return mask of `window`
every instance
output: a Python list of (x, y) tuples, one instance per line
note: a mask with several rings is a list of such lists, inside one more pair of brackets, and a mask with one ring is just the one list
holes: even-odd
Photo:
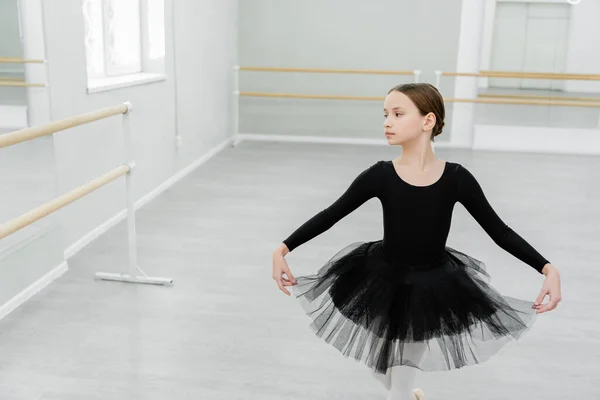
[(85, 27), (85, 42), (88, 83), (88, 90), (125, 86), (129, 84), (140, 83), (164, 78), (165, 38), (164, 19), (164, 0), (83, 0), (83, 16)]

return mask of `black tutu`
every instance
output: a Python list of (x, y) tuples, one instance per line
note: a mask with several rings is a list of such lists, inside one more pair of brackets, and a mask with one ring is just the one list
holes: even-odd
[(385, 374), (390, 367), (404, 365), (427, 371), (439, 371), (455, 369), (484, 362), (510, 341), (521, 337), (532, 325), (536, 316), (533, 303), (501, 295), (490, 284), (490, 278), (482, 262), (449, 247), (445, 248), (444, 260), (434, 265), (421, 266), (392, 264), (384, 259), (381, 240), (355, 243), (341, 250), (313, 275), (296, 277), (298, 284), (290, 288), (312, 321), (311, 327), (316, 335), (335, 347), (345, 356), (362, 362), (378, 373)]

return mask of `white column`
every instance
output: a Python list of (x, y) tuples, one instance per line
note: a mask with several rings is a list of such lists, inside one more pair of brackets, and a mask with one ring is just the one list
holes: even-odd
[[(456, 72), (478, 72), (480, 66), (485, 10), (485, 2), (481, 0), (463, 0), (461, 7), (461, 17), (458, 52)], [(473, 143), (474, 103), (454, 103), (453, 108), (451, 128), (451, 142), (452, 146), (472, 148)], [(477, 77), (455, 77), (454, 98), (477, 98)]]
[[(600, 70), (600, 26), (597, 19), (600, 15), (600, 1), (588, 0), (582, 0), (578, 2), (572, 0), (571, 11), (571, 17), (569, 23), (569, 34), (567, 50), (566, 73), (579, 73), (598, 74)], [(598, 93), (600, 90), (600, 81), (593, 81), (573, 80), (564, 82), (565, 91), (570, 92), (579, 92)]]
[[(19, 12), (23, 51), (23, 57), (26, 59), (46, 59), (44, 36), (43, 3), (39, 0), (19, 0)], [(43, 87), (31, 87), (27, 88), (28, 107), (28, 122), (29, 126), (34, 126), (51, 122), (50, 96), (49, 67), (47, 63), (43, 64), (25, 64), (25, 77), (27, 82), (34, 83), (44, 83), (49, 86)]]
[[(495, 17), (497, 0), (485, 0), (485, 4), (482, 39), (480, 63), (480, 70), (491, 70), (491, 56), (493, 44), (493, 35), (495, 24)], [(479, 78), (478, 88), (483, 89), (488, 88), (488, 78)]]

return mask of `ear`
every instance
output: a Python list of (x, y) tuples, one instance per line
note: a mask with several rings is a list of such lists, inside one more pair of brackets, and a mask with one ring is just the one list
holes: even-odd
[(426, 131), (433, 130), (436, 124), (436, 117), (434, 113), (430, 112), (424, 117), (423, 122), (423, 130)]

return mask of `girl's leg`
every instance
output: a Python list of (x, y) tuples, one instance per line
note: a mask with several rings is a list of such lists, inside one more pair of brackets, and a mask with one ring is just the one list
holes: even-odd
[(415, 385), (417, 370), (416, 368), (405, 366), (395, 366), (391, 368), (391, 388), (387, 400), (414, 400), (413, 392)]
[(371, 369), (371, 373), (373, 377), (382, 383), (387, 390), (390, 390), (391, 386), (391, 369), (388, 369), (386, 374), (382, 374), (378, 373)]
[[(415, 388), (416, 377), (418, 369), (410, 366), (395, 366), (387, 371), (390, 372), (391, 384), (390, 392), (387, 400), (414, 400), (413, 392)], [(426, 344), (422, 343), (412, 343), (404, 345), (403, 358), (412, 364), (417, 365), (422, 358), (427, 348)]]

